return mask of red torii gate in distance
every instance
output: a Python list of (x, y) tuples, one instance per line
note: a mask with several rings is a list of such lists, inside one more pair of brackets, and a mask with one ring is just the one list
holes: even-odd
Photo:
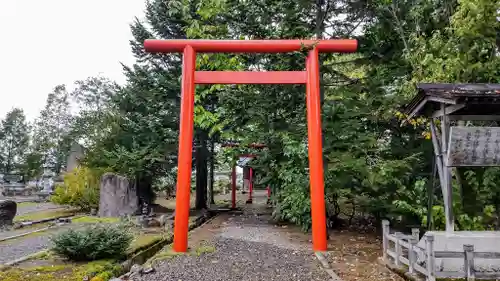
[[(173, 249), (178, 252), (186, 252), (188, 245), (188, 232), (190, 201), (190, 183), (191, 177), (194, 101), (195, 84), (306, 84), (307, 119), (308, 127), (308, 145), (311, 199), (312, 231), (313, 251), (327, 251), (327, 246), (322, 149), (320, 99), (320, 78), (318, 57), (320, 53), (328, 53), (337, 52), (342, 53), (355, 52), (357, 48), (357, 40), (145, 40), (144, 45), (146, 52), (163, 53), (183, 53), (181, 103), (178, 167), (175, 223)], [(283, 53), (299, 51), (305, 47), (309, 49), (305, 71), (278, 71), (260, 72), (244, 71), (240, 72), (230, 71), (195, 71), (196, 65), (196, 53)]]
[[(236, 165), (232, 165), (231, 182), (231, 191), (232, 209), (236, 209)], [(253, 197), (252, 199), (253, 185), (253, 180), (252, 173), (253, 175), (253, 170), (254, 169), (250, 168), (250, 176), (249, 180), (250, 184), (249, 189), (249, 197), (247, 201), (247, 203), (252, 203)], [(254, 143), (252, 143), (247, 145), (248, 148), (253, 148), (260, 149), (268, 147), (264, 144)], [(228, 143), (224, 143), (223, 142), (222, 147), (237, 147), (241, 146), (237, 143), (233, 143), (229, 142)], [(245, 157), (254, 158), (257, 156), (253, 154), (241, 154), (237, 156), (240, 157)], [(269, 188), (268, 190), (268, 197), (270, 197)]]

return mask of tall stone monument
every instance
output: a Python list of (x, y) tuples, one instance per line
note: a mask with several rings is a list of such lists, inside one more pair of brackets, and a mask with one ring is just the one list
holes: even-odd
[(78, 143), (74, 142), (71, 146), (70, 152), (67, 159), (67, 163), (66, 168), (67, 172), (71, 172), (73, 170), (78, 167), (80, 159), (84, 156), (84, 147)]
[(116, 217), (136, 214), (139, 207), (139, 202), (136, 188), (133, 182), (129, 181), (126, 177), (121, 176), (111, 173), (106, 173), (101, 177), (99, 210), (98, 215), (102, 217)]

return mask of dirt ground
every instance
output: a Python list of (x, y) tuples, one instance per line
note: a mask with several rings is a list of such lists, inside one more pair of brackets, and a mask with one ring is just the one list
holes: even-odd
[(350, 230), (331, 232), (331, 241), (329, 241), (329, 251), (328, 258), (336, 273), (345, 281), (363, 280), (378, 281), (387, 281), (391, 280), (400, 281), (405, 280), (378, 262), (382, 252), (382, 241), (374, 234), (361, 234)]

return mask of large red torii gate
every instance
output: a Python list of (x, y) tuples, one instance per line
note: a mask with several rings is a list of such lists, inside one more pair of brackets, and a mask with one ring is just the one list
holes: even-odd
[[(183, 52), (181, 107), (176, 205), (173, 249), (178, 252), (186, 252), (188, 244), (188, 232), (190, 201), (190, 183), (191, 177), (194, 101), (195, 84), (306, 84), (306, 92), (310, 181), (313, 250), (318, 251), (326, 251), (327, 247), (323, 168), (321, 126), (320, 97), (319, 53), (346, 52), (355, 52), (357, 48), (357, 40), (145, 40), (144, 45), (146, 52), (164, 53)], [(277, 71), (261, 72), (243, 71), (239, 72), (231, 71), (195, 71), (196, 65), (196, 53), (283, 53), (299, 51), (305, 47), (310, 48), (306, 62), (306, 71)]]

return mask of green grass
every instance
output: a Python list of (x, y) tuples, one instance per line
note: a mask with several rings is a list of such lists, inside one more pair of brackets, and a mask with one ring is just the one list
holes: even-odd
[(27, 221), (35, 221), (45, 219), (51, 219), (63, 216), (68, 216), (76, 214), (76, 210), (74, 209), (59, 209), (57, 210), (51, 210), (36, 212), (30, 213), (23, 215), (17, 216), (14, 218), (14, 222)]
[(196, 248), (195, 252), (197, 256), (208, 253), (212, 253), (216, 251), (215, 247), (211, 245), (202, 245), (197, 248)]
[[(165, 199), (165, 198), (160, 197), (156, 199), (155, 203), (160, 205), (164, 207), (169, 209), (174, 210), (176, 206), (176, 198)], [(191, 194), (190, 199), (190, 208), (194, 208), (195, 206), (195, 194)]]
[(167, 235), (173, 235), (169, 233), (166, 235), (161, 234), (157, 233), (150, 233), (148, 234), (140, 233), (135, 236), (135, 237), (131, 243), (127, 252), (129, 255), (134, 253), (141, 249), (145, 248), (154, 244), (158, 242), (167, 237)]
[(173, 259), (174, 258), (181, 255), (185, 255), (186, 253), (175, 252), (172, 248), (171, 244), (154, 255), (151, 259), (146, 262), (146, 265), (150, 265), (160, 261)]
[(102, 260), (86, 263), (67, 263), (67, 262), (42, 266), (37, 266), (29, 268), (14, 268), (1, 272), (0, 273), (0, 280), (5, 281), (81, 281), (86, 276), (92, 276), (91, 281), (106, 281), (122, 273), (122, 269), (118, 262), (111, 260)]
[(40, 203), (34, 202), (19, 202), (21, 203), (17, 203), (17, 206), (18, 208), (21, 207), (33, 206), (38, 204)]
[(119, 223), (120, 221), (120, 219), (119, 218), (109, 217), (99, 217), (87, 216), (83, 216), (81, 217), (73, 219), (72, 222), (77, 223)]

